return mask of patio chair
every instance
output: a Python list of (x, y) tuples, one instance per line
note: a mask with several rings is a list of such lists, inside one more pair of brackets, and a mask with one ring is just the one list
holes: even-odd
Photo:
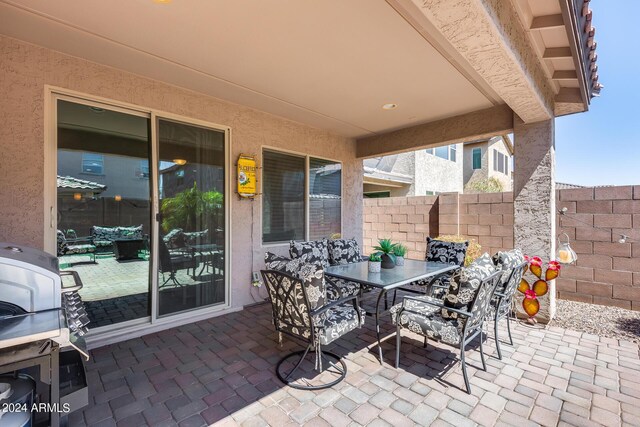
[[(163, 277), (163, 283), (158, 286), (161, 288), (167, 286), (170, 282), (177, 286), (183, 286), (184, 284), (178, 281), (176, 274), (179, 270), (187, 270), (187, 275), (189, 268), (193, 269), (193, 274), (195, 277), (196, 259), (192, 255), (186, 254), (171, 254), (168, 249), (162, 237), (159, 241), (159, 270)], [(165, 280), (165, 274), (169, 275)]]
[[(67, 255), (76, 255), (85, 254), (89, 256), (89, 261), (81, 261), (70, 263), (67, 265), (90, 264), (96, 264), (96, 255), (95, 257), (96, 247), (90, 243), (90, 238), (78, 238), (68, 239), (61, 230), (57, 230), (57, 256), (60, 257)], [(75, 236), (75, 231), (73, 231), (73, 236)]]
[[(450, 242), (427, 237), (427, 248), (425, 256), (425, 261), (430, 262), (440, 262), (461, 267), (464, 266), (467, 250), (469, 245), (469, 241), (461, 242)], [(456, 271), (452, 271), (427, 279), (414, 282), (395, 290), (392, 305), (395, 305), (398, 290), (416, 294), (425, 294), (435, 298), (441, 299), (449, 286), (449, 280)]]
[(401, 340), (401, 329), (407, 329), (425, 337), (425, 342), (429, 338), (460, 349), (460, 359), (467, 393), (471, 394), (471, 390), (466, 368), (465, 353), (467, 345), (477, 337), (481, 337), (479, 347), (483, 370), (487, 371), (483, 348), (483, 324), (489, 310), (490, 303), (497, 285), (503, 272), (496, 271), (490, 258), (486, 253), (469, 267), (463, 269), (451, 279), (451, 283), (443, 301), (427, 296), (405, 296), (402, 303), (392, 307), (392, 320), (396, 325), (396, 356), (395, 367), (399, 367)]
[[(273, 321), (276, 331), (289, 336), (306, 346), (305, 350), (295, 351), (285, 356), (276, 364), (276, 374), (282, 382), (294, 388), (306, 390), (319, 390), (334, 386), (346, 377), (347, 367), (344, 361), (337, 355), (322, 350), (322, 345), (327, 345), (351, 331), (361, 327), (364, 322), (364, 312), (359, 308), (357, 294), (332, 301), (328, 301), (322, 269), (312, 264), (302, 263), (296, 277), (278, 270), (260, 270), (268, 291), (273, 313)], [(338, 376), (335, 380), (317, 385), (296, 382), (294, 375), (302, 366), (309, 353), (315, 353), (314, 370), (319, 373), (324, 373), (325, 359)], [(282, 364), (299, 356), (298, 360), (293, 363), (293, 368), (288, 372), (282, 372)], [(298, 264), (295, 259), (291, 263)]]
[(499, 252), (493, 257), (496, 266), (500, 268), (502, 272), (501, 280), (497, 287), (493, 297), (488, 315), (488, 318), (494, 320), (494, 333), (498, 358), (502, 359), (498, 329), (500, 319), (506, 319), (509, 344), (513, 346), (513, 342), (510, 327), (510, 319), (513, 307), (513, 301), (515, 293), (522, 278), (527, 264), (522, 253), (519, 249), (515, 249), (507, 252)]

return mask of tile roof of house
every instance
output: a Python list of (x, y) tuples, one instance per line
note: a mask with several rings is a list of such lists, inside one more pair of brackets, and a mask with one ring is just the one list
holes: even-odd
[(580, 188), (584, 188), (585, 186), (574, 184), (558, 182), (556, 182), (556, 188), (557, 190), (568, 189)]
[(370, 178), (403, 184), (412, 184), (414, 179), (409, 175), (392, 171), (398, 157), (398, 155), (387, 156), (367, 159), (364, 160), (363, 165), (365, 179)]
[(107, 189), (106, 185), (101, 184), (94, 182), (80, 179), (69, 176), (61, 176), (57, 175), (57, 187), (63, 189), (91, 190), (96, 191), (103, 191)]

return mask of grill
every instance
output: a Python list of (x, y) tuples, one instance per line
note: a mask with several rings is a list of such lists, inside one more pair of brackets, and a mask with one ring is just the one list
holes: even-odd
[(82, 282), (76, 271), (59, 271), (57, 258), (39, 250), (7, 243), (0, 242), (0, 375), (0, 390), (4, 390), (12, 384), (30, 384), (29, 377), (34, 381), (33, 398), (28, 405), (11, 399), (21, 395), (8, 392), (0, 394), (0, 406), (14, 410), (4, 413), (0, 410), (0, 426), (11, 426), (15, 420), (16, 425), (50, 425), (55, 427), (66, 424), (67, 414), (88, 404), (88, 392), (83, 359), (89, 359), (83, 336), (87, 331), (88, 317), (78, 291), (82, 288)]

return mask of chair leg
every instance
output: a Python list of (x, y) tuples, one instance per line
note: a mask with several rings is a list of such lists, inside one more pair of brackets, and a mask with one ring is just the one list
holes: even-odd
[(501, 361), (502, 359), (500, 344), (498, 332), (498, 316), (496, 316), (494, 320), (494, 333), (498, 357)]
[(426, 348), (427, 346), (427, 338), (425, 335), (424, 339), (423, 348)]
[(510, 327), (510, 321), (509, 316), (506, 317), (507, 321), (507, 327), (510, 344), (511, 345), (513, 345), (513, 342)]
[(460, 345), (460, 356), (464, 380), (467, 394), (471, 394), (471, 390), (467, 372), (466, 367), (465, 357), (464, 338), (463, 338)]
[(398, 369), (399, 365), (400, 352), (401, 344), (401, 328), (399, 324), (398, 324), (396, 328), (396, 351), (395, 368)]
[(481, 358), (483, 369), (486, 373), (486, 365), (485, 358), (484, 354), (483, 349), (484, 332), (482, 328), (481, 328), (479, 336), (480, 340), (480, 345), (479, 347)]
[[(309, 353), (316, 353), (310, 344), (305, 350), (297, 351), (284, 356), (276, 365), (276, 374), (279, 380), (290, 387), (303, 390), (320, 390), (332, 387), (340, 382), (346, 377), (347, 371), (347, 367), (343, 359), (333, 353), (321, 351), (313, 356), (316, 358), (326, 357), (330, 366), (336, 370), (338, 377), (334, 380), (328, 383), (313, 385), (304, 379), (301, 383), (290, 380), (293, 375), (300, 367), (302, 363), (306, 358)], [(281, 370), (281, 365), (293, 357), (301, 356), (294, 367), (288, 373), (284, 374)], [(331, 360), (333, 358), (335, 362)]]

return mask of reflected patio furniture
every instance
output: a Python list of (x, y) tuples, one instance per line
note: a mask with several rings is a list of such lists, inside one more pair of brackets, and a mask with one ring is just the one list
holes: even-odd
[[(497, 285), (500, 280), (502, 272), (497, 270), (481, 281), (475, 291), (471, 304), (461, 309), (445, 306), (444, 302), (428, 296), (405, 296), (403, 302), (392, 308), (393, 317), (396, 324), (396, 354), (395, 367), (399, 368), (401, 341), (401, 329), (407, 329), (414, 333), (424, 336), (426, 341), (427, 337), (451, 346), (460, 348), (460, 359), (467, 393), (472, 394), (466, 368), (465, 355), (466, 346), (479, 335), (480, 343), (479, 347), (483, 370), (487, 371), (483, 349), (483, 325), (489, 310), (490, 304)], [(460, 275), (456, 274), (452, 280), (459, 280)], [(447, 294), (451, 291), (450, 287)]]
[[(328, 300), (322, 277), (322, 270), (311, 264), (307, 264), (299, 270), (309, 274), (303, 279), (275, 270), (260, 270), (268, 292), (272, 307), (274, 327), (280, 333), (285, 334), (306, 345), (305, 350), (293, 352), (280, 359), (276, 366), (276, 374), (281, 381), (293, 388), (308, 390), (317, 390), (329, 388), (339, 383), (346, 377), (347, 367), (343, 359), (333, 353), (322, 351), (322, 346), (327, 345), (349, 332), (361, 327), (364, 322), (364, 314), (358, 303), (358, 295), (353, 295), (333, 301)], [(338, 375), (337, 379), (318, 385), (311, 385), (308, 380), (303, 380), (304, 384), (297, 383), (294, 377), (310, 352), (315, 354), (314, 370), (319, 373), (331, 372)], [(281, 373), (281, 366), (295, 356), (300, 356), (288, 373)], [(329, 369), (323, 370), (325, 359), (329, 364)], [(320, 272), (320, 278), (316, 273)]]
[[(189, 269), (193, 269), (193, 276), (195, 276), (195, 272), (197, 265), (195, 257), (193, 255), (186, 253), (172, 254), (168, 249), (163, 239), (159, 239), (159, 270), (162, 274), (163, 282), (158, 286), (161, 288), (171, 284), (178, 286), (182, 286), (187, 285), (179, 282), (176, 273), (180, 270), (187, 270), (187, 275)], [(165, 274), (169, 275), (165, 280)]]
[[(57, 230), (57, 256), (60, 257), (67, 255), (76, 255), (85, 254), (89, 256), (90, 260), (88, 261), (82, 261), (69, 263), (68, 265), (89, 264), (96, 264), (96, 255), (95, 257), (96, 247), (91, 242), (91, 238), (78, 238), (68, 239), (61, 230)], [(75, 232), (71, 235), (75, 236)]]

